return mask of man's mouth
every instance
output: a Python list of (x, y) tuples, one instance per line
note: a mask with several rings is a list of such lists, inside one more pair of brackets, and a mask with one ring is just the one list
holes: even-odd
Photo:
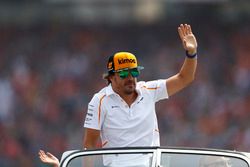
[(135, 85), (134, 82), (130, 81), (132, 82), (129, 82), (125, 83), (125, 86), (131, 86)]

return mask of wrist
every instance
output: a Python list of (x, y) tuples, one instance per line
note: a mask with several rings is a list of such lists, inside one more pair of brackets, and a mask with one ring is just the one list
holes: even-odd
[(195, 51), (191, 53), (188, 51), (186, 51), (186, 57), (191, 59), (196, 58), (197, 58), (197, 52)]

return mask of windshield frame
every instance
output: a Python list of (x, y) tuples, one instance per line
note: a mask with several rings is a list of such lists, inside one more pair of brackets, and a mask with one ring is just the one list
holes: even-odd
[(224, 156), (241, 159), (247, 163), (248, 167), (250, 167), (250, 157), (249, 157), (245, 154), (241, 152), (236, 151), (224, 150), (217, 149), (197, 148), (190, 148), (168, 147), (170, 148), (164, 147), (126, 147), (124, 148), (106, 148), (102, 149), (84, 150), (77, 150), (71, 151), (67, 156), (63, 157), (60, 163), (60, 167), (67, 167), (71, 160), (77, 157), (84, 156), (92, 155), (96, 155), (121, 154), (132, 154), (149, 153), (153, 154), (151, 167), (155, 167), (160, 166), (161, 162), (161, 157), (163, 153), (176, 154), (188, 154), (205, 155), (209, 155)]

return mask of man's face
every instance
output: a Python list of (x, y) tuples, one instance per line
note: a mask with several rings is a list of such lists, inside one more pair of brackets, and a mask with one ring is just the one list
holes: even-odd
[(119, 94), (119, 93), (127, 95), (134, 93), (136, 88), (136, 84), (137, 80), (136, 75), (132, 76), (133, 75), (133, 71), (129, 70), (124, 72), (115, 72), (113, 76), (111, 76), (112, 86), (117, 93)]

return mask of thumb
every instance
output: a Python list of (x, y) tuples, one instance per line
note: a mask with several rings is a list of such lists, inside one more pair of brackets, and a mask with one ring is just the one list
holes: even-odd
[(54, 159), (55, 156), (49, 152), (47, 152), (47, 154), (49, 157), (53, 157)]

